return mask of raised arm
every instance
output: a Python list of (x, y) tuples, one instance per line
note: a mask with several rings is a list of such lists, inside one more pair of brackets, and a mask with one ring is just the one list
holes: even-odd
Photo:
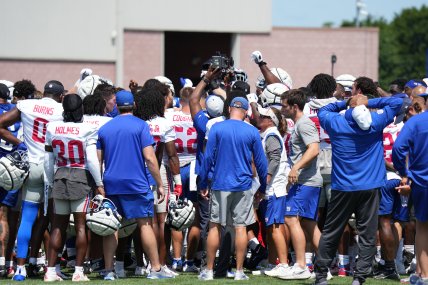
[(201, 107), (200, 102), (201, 98), (205, 91), (206, 86), (209, 85), (212, 80), (216, 78), (220, 75), (221, 71), (219, 68), (213, 69), (210, 67), (205, 75), (195, 88), (190, 96), (189, 103), (190, 110), (192, 118), (193, 120), (194, 118), (198, 112), (202, 110), (202, 105)]

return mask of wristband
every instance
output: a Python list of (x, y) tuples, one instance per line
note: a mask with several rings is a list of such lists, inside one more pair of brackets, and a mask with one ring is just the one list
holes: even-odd
[(258, 63), (259, 67), (264, 66), (262, 65), (266, 65), (268, 64), (264, 61), (262, 61)]
[(208, 85), (209, 85), (211, 81), (204, 76), (203, 79), (204, 83)]

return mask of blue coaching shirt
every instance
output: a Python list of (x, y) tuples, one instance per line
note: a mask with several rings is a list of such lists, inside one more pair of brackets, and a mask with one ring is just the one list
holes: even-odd
[(197, 132), (197, 149), (196, 158), (195, 173), (198, 175), (203, 161), (204, 156), (203, 153), (204, 142), (206, 130), (206, 126), (209, 119), (208, 115), (206, 114), (204, 110), (200, 110), (194, 117), (193, 122), (195, 128)]
[(145, 160), (142, 152), (145, 147), (154, 145), (153, 137), (150, 134), (150, 130), (148, 124), (144, 121), (132, 115), (119, 115), (100, 128), (97, 147), (104, 151), (105, 170), (103, 179), (106, 193), (107, 195), (130, 194), (143, 194), (151, 191), (149, 181), (145, 169)]

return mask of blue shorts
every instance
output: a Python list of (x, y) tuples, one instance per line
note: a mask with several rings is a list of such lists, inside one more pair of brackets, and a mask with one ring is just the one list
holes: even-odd
[(428, 200), (428, 189), (427, 187), (423, 187), (417, 186), (414, 182), (411, 187), (412, 189), (411, 193), (411, 197), (413, 204), (416, 219), (419, 221), (424, 222), (428, 221), (428, 206), (427, 208)]
[(197, 202), (197, 191), (190, 191), (190, 163), (180, 168), (180, 173), (182, 182), (183, 192), (181, 197), (184, 198), (182, 197), (186, 198), (194, 203)]
[(395, 206), (397, 206), (396, 200), (398, 200), (399, 204), (401, 205), (400, 195), (398, 193), (395, 189), (400, 183), (401, 180), (397, 179), (386, 180), (385, 186), (381, 187), (380, 190), (380, 198), (378, 215), (392, 215), (394, 212)]
[(109, 195), (106, 196), (115, 204), (119, 213), (122, 217), (127, 219), (138, 218), (148, 218), (154, 216), (154, 197), (152, 191), (148, 191), (147, 193), (141, 194), (131, 194)]
[(267, 228), (268, 227), (274, 224), (284, 224), (284, 220), (286, 204), (286, 196), (277, 197), (274, 195), (269, 196), (267, 200), (263, 200), (259, 205), (259, 209), (264, 219), (265, 224)]
[(18, 199), (19, 194), (19, 190), (13, 190), (9, 191), (5, 190), (2, 188), (0, 188), (0, 204), (4, 205), (8, 207), (13, 208), (16, 206)]
[(286, 207), (285, 216), (297, 216), (313, 220), (317, 220), (318, 207), (321, 187), (308, 186), (299, 184), (294, 184), (289, 190), (288, 194), (286, 197)]

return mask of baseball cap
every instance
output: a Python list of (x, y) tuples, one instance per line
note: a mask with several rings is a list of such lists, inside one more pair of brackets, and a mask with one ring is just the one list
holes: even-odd
[(423, 94), (419, 94), (418, 96), (423, 97), (427, 97), (428, 95), (428, 93), (421, 93)]
[(270, 107), (266, 108), (259, 107), (258, 110), (261, 116), (268, 117), (274, 122), (275, 126), (277, 126), (279, 125), (279, 121), (277, 117)]
[(10, 91), (8, 87), (4, 84), (0, 83), (0, 98), (3, 99), (7, 99), (5, 100), (9, 99), (10, 95)]
[(62, 103), (64, 111), (67, 112), (72, 112), (82, 107), (83, 101), (79, 95), (75, 94), (69, 94), (65, 96), (64, 97)]
[(64, 87), (62, 83), (56, 80), (51, 80), (46, 83), (44, 89), (44, 93), (52, 94), (56, 95), (59, 94), (63, 94), (67, 92), (67, 90), (64, 90)]
[(249, 94), (250, 92), (250, 85), (247, 83), (243, 81), (236, 81), (232, 86), (232, 90), (240, 90), (244, 92), (246, 93), (244, 94)]
[(224, 100), (220, 96), (212, 94), (207, 97), (205, 102), (208, 115), (213, 118), (218, 117), (221, 115), (222, 115), (224, 107)]
[(411, 89), (412, 89), (418, 86), (422, 86), (427, 87), (427, 84), (426, 86), (425, 82), (413, 79), (411, 80), (409, 80), (405, 85), (405, 87), (407, 87)]
[(231, 107), (244, 109), (245, 110), (247, 111), (249, 107), (249, 105), (248, 100), (242, 97), (235, 97), (231, 102), (229, 106)]
[(356, 78), (352, 75), (348, 74), (342, 74), (338, 76), (337, 76), (335, 80), (336, 80), (336, 83), (338, 83), (342, 85), (347, 92), (352, 91), (352, 86)]
[(398, 113), (394, 122), (395, 126), (396, 125), (403, 121), (404, 118), (406, 114), (408, 108), (411, 106), (412, 102), (410, 99), (411, 98), (405, 98), (404, 100), (403, 98), (403, 103), (401, 107), (399, 112)]
[(117, 93), (116, 94), (116, 102), (117, 106), (132, 106), (134, 103), (134, 99), (133, 95), (130, 91), (124, 90), (122, 90)]

